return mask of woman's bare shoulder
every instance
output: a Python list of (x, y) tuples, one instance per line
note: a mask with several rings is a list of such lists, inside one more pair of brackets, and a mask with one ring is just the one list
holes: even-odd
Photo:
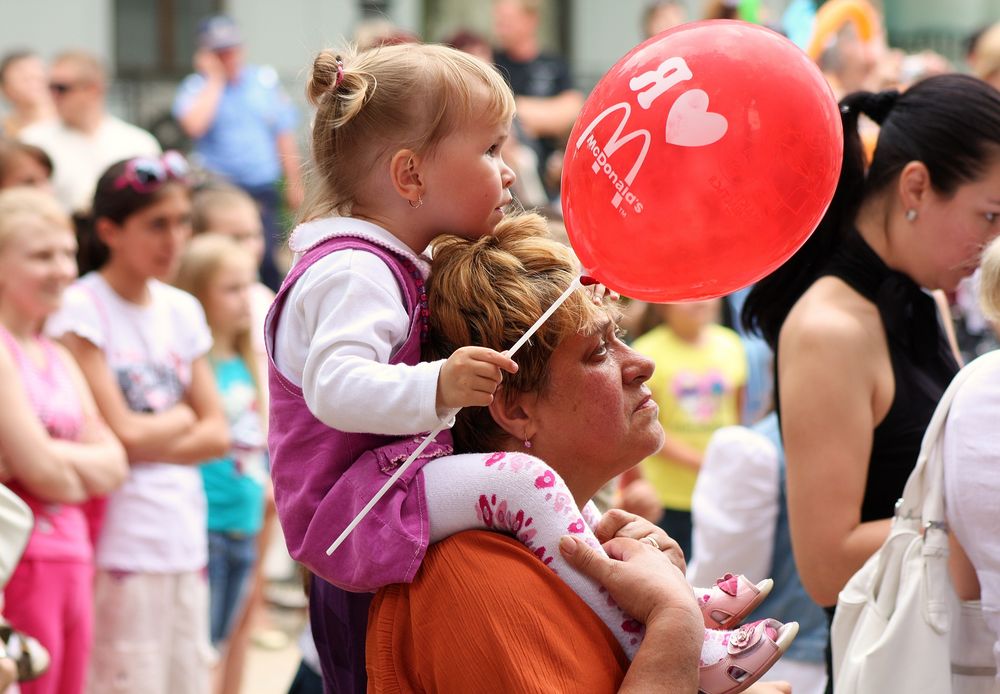
[(853, 358), (859, 354), (869, 354), (885, 341), (877, 308), (840, 279), (833, 277), (823, 277), (816, 281), (803, 295), (790, 312), (781, 331), (779, 351), (786, 355), (791, 350), (804, 356), (817, 351), (826, 356)]

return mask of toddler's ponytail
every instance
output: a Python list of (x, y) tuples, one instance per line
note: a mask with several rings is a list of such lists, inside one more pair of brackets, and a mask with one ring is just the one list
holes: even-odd
[(339, 128), (353, 120), (372, 96), (377, 86), (377, 82), (373, 75), (364, 71), (353, 69), (348, 64), (353, 62), (354, 54), (339, 54), (326, 49), (316, 56), (307, 86), (307, 96), (310, 103), (317, 107), (333, 99), (329, 105), (335, 113), (329, 123), (331, 128)]

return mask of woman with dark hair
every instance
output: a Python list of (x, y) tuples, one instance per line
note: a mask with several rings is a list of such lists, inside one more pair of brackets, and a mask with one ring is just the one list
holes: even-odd
[(93, 205), (93, 223), (81, 231), (80, 277), (67, 291), (63, 305), (45, 327), (75, 355), (101, 413), (126, 450), (131, 468), (124, 485), (109, 497), (96, 547), (96, 575), (94, 581), (94, 620), (96, 634), (88, 690), (93, 694), (119, 692), (206, 694), (211, 690), (210, 669), (214, 656), (209, 639), (208, 610), (206, 504), (199, 462), (224, 455), (229, 447), (228, 427), (207, 356), (213, 340), (202, 308), (195, 297), (165, 283), (176, 274), (181, 251), (191, 234), (191, 206), (186, 163), (176, 152), (157, 157), (141, 157), (113, 164), (98, 180)]
[[(789, 509), (793, 547), (804, 587), (820, 605), (833, 606), (842, 587), (886, 538), (896, 502), (916, 461), (922, 436), (939, 399), (958, 367), (944, 336), (935, 303), (926, 290), (953, 290), (961, 278), (974, 272), (983, 248), (1000, 230), (1000, 93), (982, 81), (953, 74), (929, 78), (904, 92), (854, 93), (840, 101), (845, 137), (844, 162), (835, 196), (817, 231), (793, 258), (754, 288), (742, 313), (746, 327), (759, 329), (776, 351), (777, 396), (787, 459)], [(861, 112), (882, 125), (877, 146), (867, 173), (857, 126)]]

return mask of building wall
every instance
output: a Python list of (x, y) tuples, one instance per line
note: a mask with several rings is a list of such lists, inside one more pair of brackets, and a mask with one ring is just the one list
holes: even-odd
[(287, 0), (281, 3), (281, 11), (276, 11), (277, 4), (260, 0), (226, 0), (227, 12), (239, 22), (245, 40), (248, 62), (274, 66), (286, 82), (295, 81), (304, 84), (305, 75), (313, 57), (322, 48), (342, 45), (350, 36), (359, 16), (356, 2), (344, 0)]
[(47, 58), (67, 48), (76, 48), (93, 52), (110, 64), (113, 60), (112, 50), (111, 17), (112, 0), (33, 0), (26, 2), (19, 0), (0, 0), (0, 55), (10, 50), (21, 48), (32, 48)]
[(891, 43), (907, 50), (933, 49), (960, 65), (964, 58), (964, 40), (975, 30), (990, 23), (1000, 21), (1000, 0), (951, 0), (944, 2), (937, 0), (884, 0), (887, 26)]
[(945, 2), (938, 0), (883, 0), (890, 32), (908, 32), (932, 29), (941, 29), (962, 32), (967, 32), (978, 26), (991, 22), (1000, 21), (1000, 0), (949, 0)]
[[(585, 89), (592, 87), (609, 68), (644, 38), (641, 25), (646, 0), (618, 0), (612, 4), (598, 0), (578, 0), (574, 3), (572, 21), (571, 59), (577, 82)], [(690, 8), (689, 17), (697, 16)]]
[[(303, 87), (312, 56), (323, 47), (342, 45), (349, 39), (360, 17), (359, 0), (222, 0), (223, 7), (242, 25), (249, 62), (275, 66), (293, 99), (304, 104)], [(92, 51), (112, 67), (115, 62), (115, 9), (118, 2), (147, 3), (152, 10), (153, 0), (0, 0), (0, 54), (19, 47), (32, 47), (47, 58), (69, 47)], [(568, 54), (578, 85), (586, 91), (623, 55), (641, 40), (641, 17), (648, 0), (547, 0), (543, 10), (543, 43), (550, 48), (559, 48), (560, 28), (565, 21)], [(893, 41), (909, 49), (930, 46), (957, 60), (961, 59), (961, 40), (976, 27), (1000, 19), (1000, 0), (875, 0), (885, 7), (887, 28)], [(386, 0), (388, 18), (405, 29), (436, 41), (457, 28), (471, 28), (489, 35), (491, 0)], [(148, 127), (168, 112), (176, 77), (162, 79), (120, 80), (114, 84), (110, 99), (112, 111)], [(763, 0), (773, 17), (779, 16), (789, 0)], [(706, 0), (685, 0), (692, 18), (700, 17)], [(567, 17), (557, 17), (558, 7), (566, 8)]]

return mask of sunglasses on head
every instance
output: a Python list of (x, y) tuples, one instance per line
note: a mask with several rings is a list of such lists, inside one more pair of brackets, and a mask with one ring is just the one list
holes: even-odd
[(115, 182), (114, 189), (119, 190), (127, 186), (137, 193), (144, 194), (154, 192), (170, 180), (175, 180), (186, 184), (189, 180), (190, 168), (186, 160), (178, 151), (168, 151), (159, 157), (141, 157), (130, 160), (125, 164), (125, 169)]

